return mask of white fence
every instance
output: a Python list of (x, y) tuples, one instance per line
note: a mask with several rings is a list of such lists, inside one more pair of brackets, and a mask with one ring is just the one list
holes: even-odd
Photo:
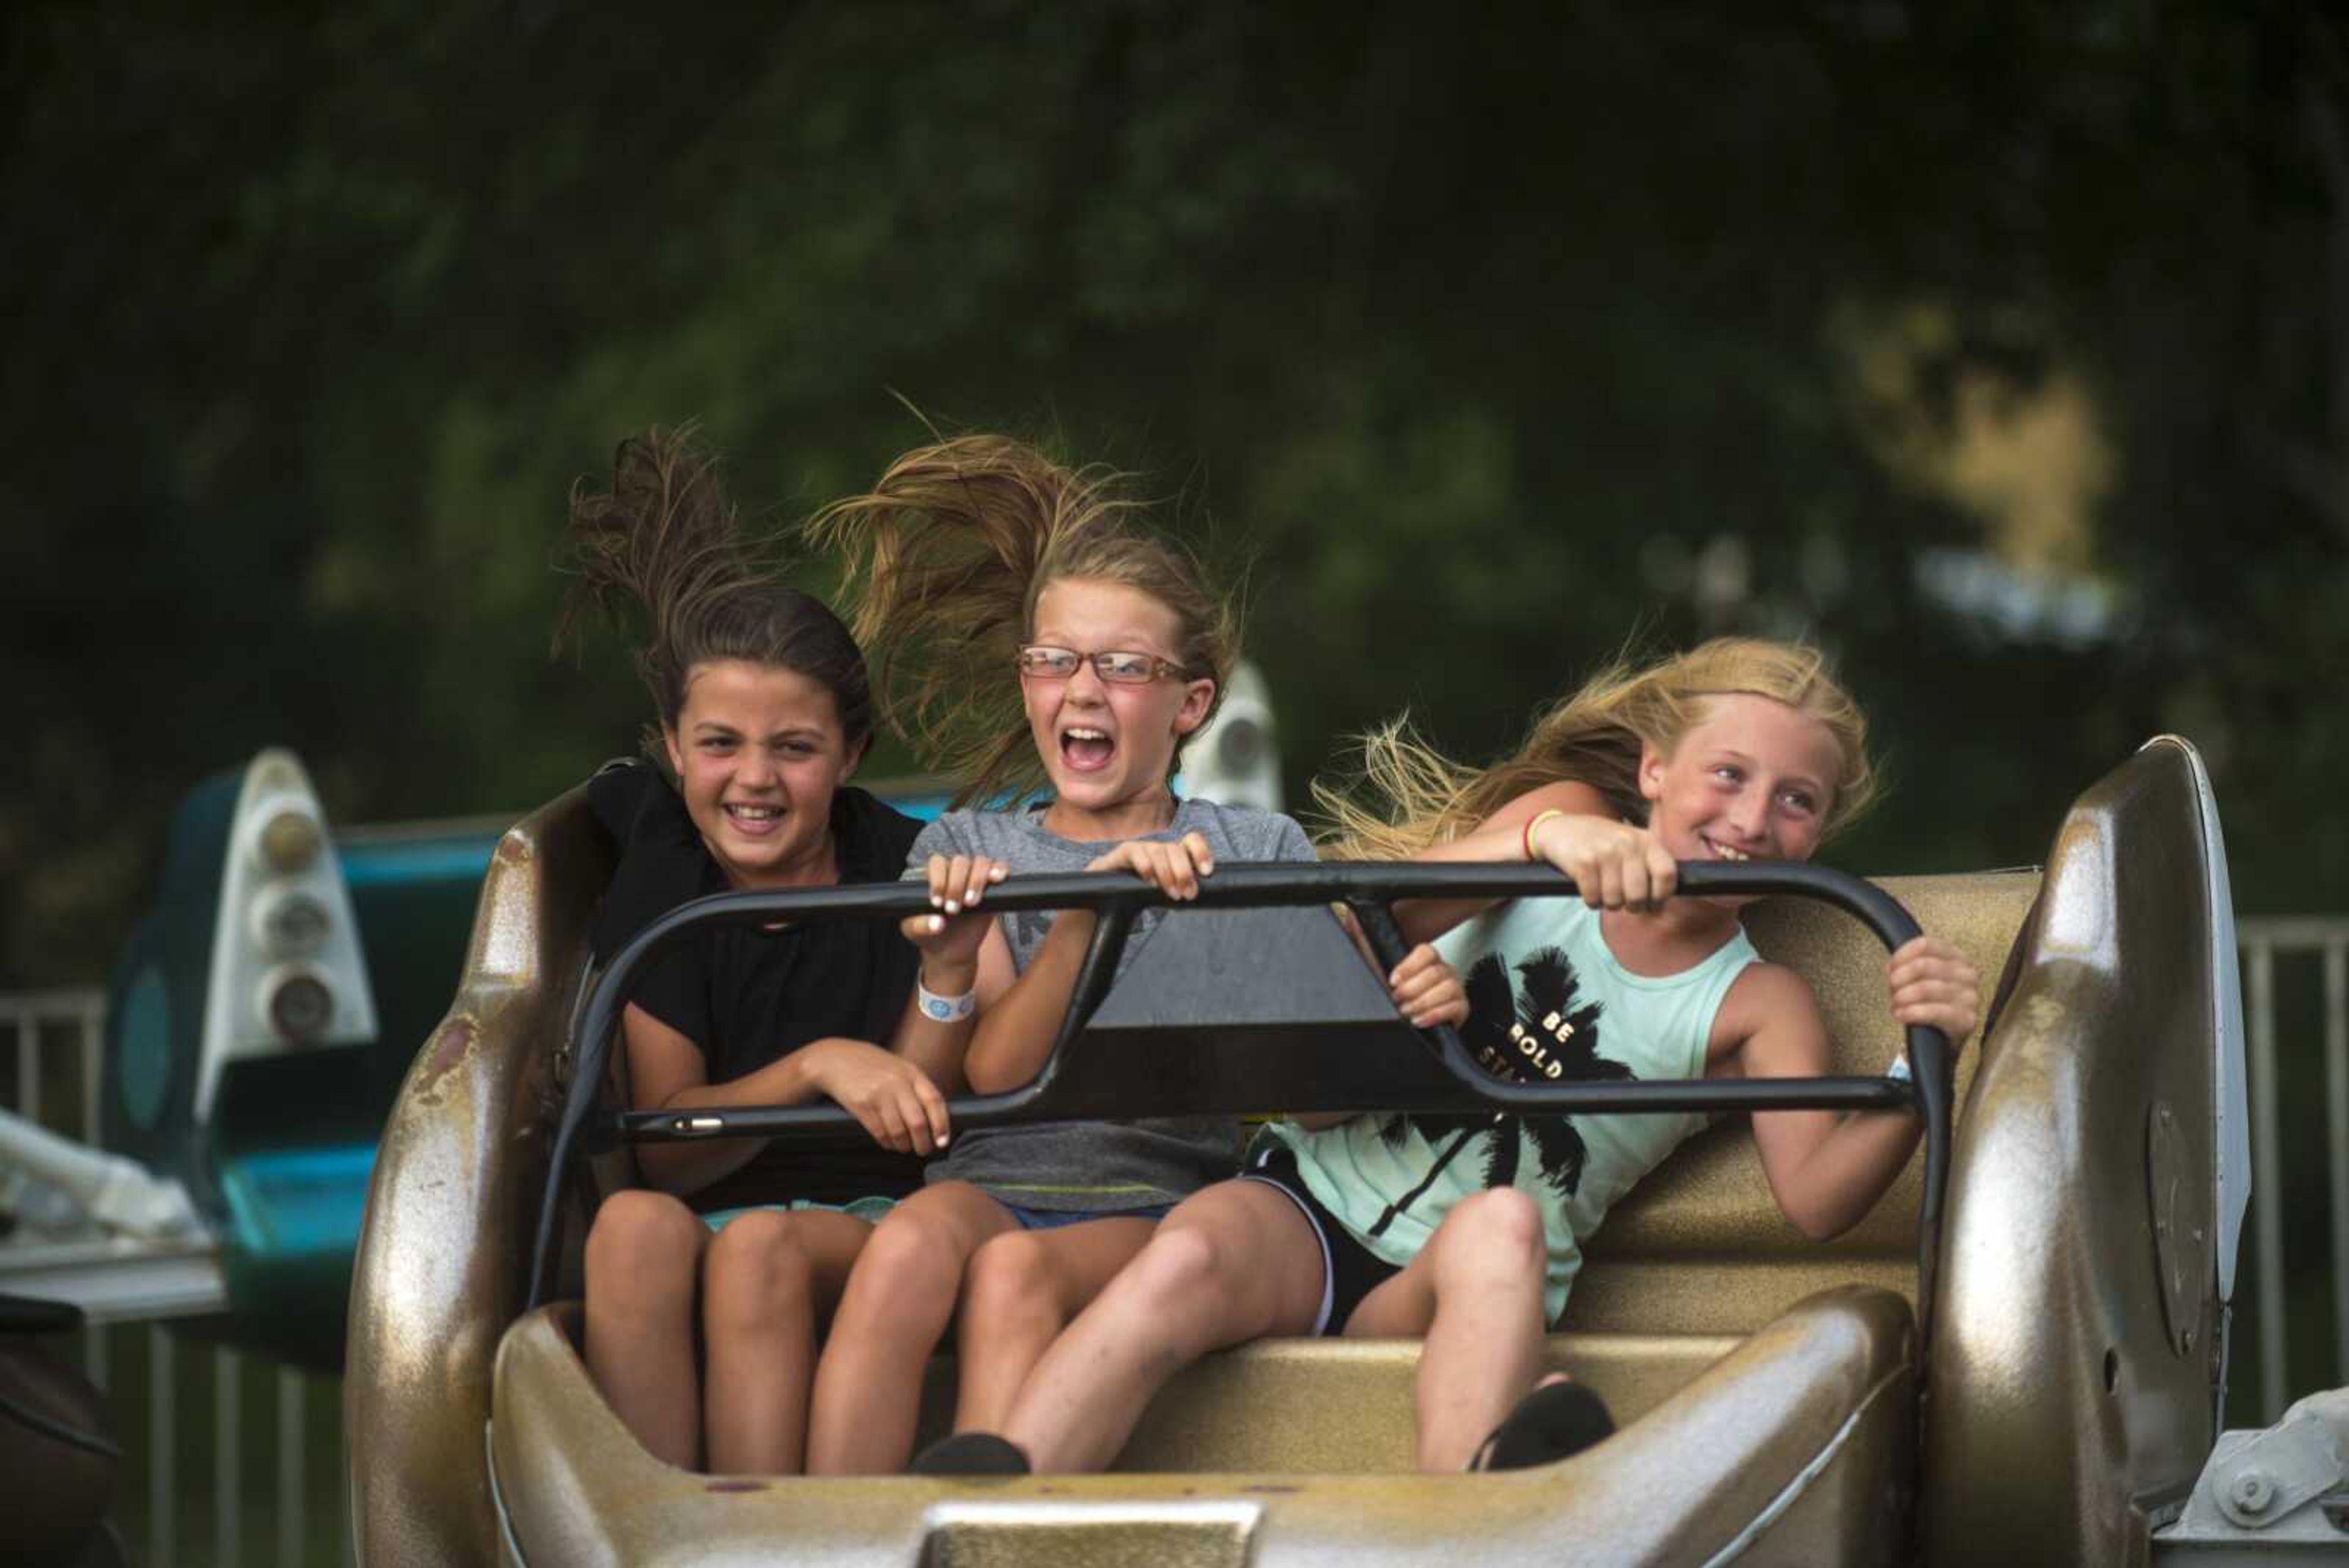
[[(257, 1535), (274, 1538), (274, 1563), (288, 1565), (350, 1556), (338, 1385), (219, 1348), (202, 1350), (155, 1322), (99, 1324), (83, 1332), (83, 1353), (90, 1378), (105, 1390), (125, 1452), (114, 1516), (153, 1568), (180, 1563), (264, 1562), (245, 1526), (251, 1505)], [(2239, 1366), (2230, 1425), (2263, 1424), (2282, 1414), (2292, 1390), (2349, 1382), (2349, 917), (2245, 919), (2240, 924), (2255, 1160), (2248, 1324), (2238, 1313), (2238, 1335), (2252, 1331), (2259, 1366), (2255, 1407)], [(94, 989), (0, 995), (0, 1020), (15, 1054), (14, 1108), (57, 1129), (97, 1141), (104, 996)], [(2288, 1339), (2285, 1173), (2322, 1166), (2329, 1195), (2333, 1340), (2326, 1357), (2293, 1369)], [(2278, 1090), (2290, 1072), (2321, 1059), (2324, 1069), (2323, 1129), (2316, 1147), (2290, 1147)], [(247, 1394), (264, 1377), (274, 1392), (274, 1420), (266, 1434), (246, 1429)], [(183, 1407), (189, 1400), (209, 1403), (211, 1421), (182, 1428)], [(9, 1288), (6, 1245), (0, 1243), (0, 1292)]]
[[(2230, 1424), (2271, 1423), (2288, 1405), (2292, 1391), (2349, 1383), (2349, 917), (2247, 918), (2239, 922), (2248, 1045), (2254, 1169), (2251, 1215), (2256, 1273), (2251, 1291), (2260, 1367), (2258, 1406), (2247, 1414), (2240, 1392), (2230, 1389)], [(2328, 1197), (2333, 1334), (2329, 1366), (2303, 1366), (2292, 1378), (2287, 1315), (2286, 1173), (2322, 1168)], [(2312, 1066), (2321, 1049), (2325, 1084), (2323, 1130), (2314, 1148), (2287, 1134), (2280, 1091), (2296, 1070)], [(2295, 1030), (2280, 1046), (2279, 1018), (2292, 1020)]]

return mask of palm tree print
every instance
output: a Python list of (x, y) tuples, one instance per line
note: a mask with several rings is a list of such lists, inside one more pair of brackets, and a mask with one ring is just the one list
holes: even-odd
[[(1472, 1014), (1463, 1032), (1464, 1042), (1487, 1071), (1513, 1081), (1554, 1080), (1602, 1081), (1634, 1077), (1629, 1066), (1597, 1054), (1601, 1002), (1578, 1003), (1578, 982), (1571, 963), (1560, 948), (1542, 949), (1517, 966), (1524, 991), (1514, 992), (1500, 958), (1488, 954), (1473, 966), (1465, 982)], [(1526, 1140), (1533, 1143), (1541, 1179), (1563, 1196), (1578, 1192), (1588, 1148), (1569, 1115), (1522, 1117), (1501, 1112), (1402, 1114), (1384, 1118), (1378, 1130), (1387, 1144), (1399, 1147), (1413, 1129), (1418, 1131), (1432, 1150), (1444, 1144), (1424, 1178), (1382, 1214), (1369, 1232), (1375, 1237), (1421, 1197), (1453, 1159), (1478, 1138), (1484, 1141), (1483, 1183), (1487, 1189), (1515, 1185)]]

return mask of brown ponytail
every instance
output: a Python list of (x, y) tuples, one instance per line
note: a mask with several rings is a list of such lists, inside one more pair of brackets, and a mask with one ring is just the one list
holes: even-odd
[[(558, 651), (576, 634), (582, 621), (599, 617), (624, 627), (633, 606), (647, 622), (636, 661), (664, 731), (675, 728), (694, 668), (714, 660), (735, 659), (799, 673), (831, 691), (852, 756), (863, 748), (873, 732), (874, 709), (865, 659), (846, 626), (821, 601), (780, 581), (786, 559), (776, 544), (748, 539), (718, 479), (715, 459), (694, 443), (689, 429), (627, 438), (616, 451), (610, 491), (599, 493), (574, 485), (568, 524), (570, 567), (577, 576), (554, 637)], [(665, 759), (657, 735), (649, 735), (647, 754)]]

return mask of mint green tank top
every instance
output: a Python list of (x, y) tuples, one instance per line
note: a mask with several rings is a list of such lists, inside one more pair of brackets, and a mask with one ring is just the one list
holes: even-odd
[[(1614, 1200), (1706, 1122), (1696, 1113), (1504, 1116), (1484, 1114), (1370, 1115), (1318, 1132), (1278, 1122), (1264, 1130), (1291, 1148), (1309, 1189), (1372, 1253), (1400, 1266), (1414, 1257), (1454, 1203), (1487, 1187), (1514, 1186), (1535, 1199), (1543, 1215), (1547, 1248), (1546, 1305), (1551, 1323), (1560, 1315), (1581, 1262), (1580, 1240), (1593, 1232)], [(1598, 913), (1572, 898), (1537, 898), (1501, 905), (1448, 932), (1435, 944), (1464, 979), (1473, 1014), (1462, 1033), (1472, 1052), (1495, 1075), (1524, 1082), (1702, 1078), (1715, 1015), (1733, 981), (1758, 955), (1742, 928), (1703, 961), (1676, 974), (1653, 978), (1627, 971), (1606, 946)]]

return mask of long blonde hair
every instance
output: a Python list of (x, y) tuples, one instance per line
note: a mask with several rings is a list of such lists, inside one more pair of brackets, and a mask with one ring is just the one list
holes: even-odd
[(854, 636), (870, 652), (885, 712), (931, 766), (957, 784), (957, 804), (994, 799), (1040, 785), (1047, 775), (1029, 735), (1015, 676), (1017, 651), (1031, 634), (1039, 597), (1054, 581), (1086, 578), (1130, 587), (1165, 605), (1181, 626), (1177, 659), (1187, 678), (1213, 680), (1218, 705), (1239, 652), (1239, 618), (1234, 605), (1213, 589), (1197, 557), (1142, 523), (1138, 504), (1118, 493), (1122, 477), (1106, 469), (1064, 467), (1027, 443), (999, 435), (973, 434), (922, 446), (890, 463), (871, 493), (833, 503), (804, 525), (812, 545), (840, 553)]
[(1562, 779), (1583, 782), (1599, 790), (1623, 820), (1644, 823), (1648, 810), (1637, 777), (1643, 745), (1669, 756), (1713, 697), (1747, 693), (1775, 700), (1821, 721), (1836, 742), (1840, 763), (1822, 836), (1839, 831), (1865, 811), (1878, 789), (1868, 751), (1866, 718), (1816, 648), (1754, 639), (1722, 638), (1643, 668), (1618, 660), (1540, 717), (1515, 755), (1480, 771), (1454, 763), (1421, 741), (1402, 720), (1361, 737), (1358, 774), (1333, 786), (1317, 779), (1312, 790), (1324, 822), (1325, 853), (1337, 859), (1402, 859), (1461, 836), (1512, 800)]

